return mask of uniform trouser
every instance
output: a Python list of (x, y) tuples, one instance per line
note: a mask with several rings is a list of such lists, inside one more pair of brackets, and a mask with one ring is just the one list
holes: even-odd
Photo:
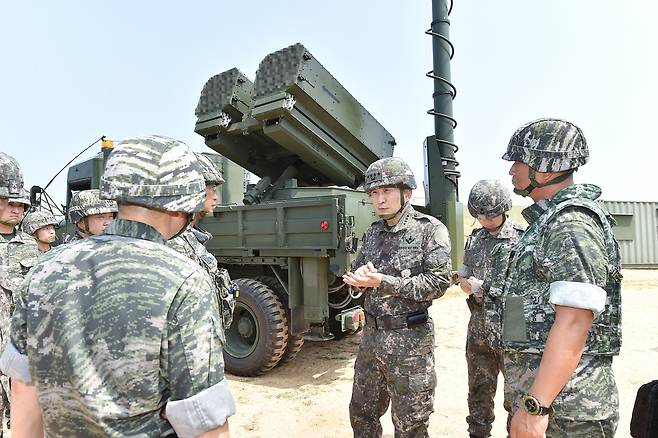
[[(546, 438), (610, 438), (615, 436), (619, 417), (609, 418), (610, 419), (591, 421), (579, 421), (556, 418), (549, 418), (549, 422), (546, 434)], [(512, 416), (509, 414), (507, 422), (507, 429), (509, 434), (509, 428)]]
[(350, 406), (350, 421), (356, 438), (382, 437), (380, 418), (386, 411), (390, 401), (392, 409), (392, 419), (395, 429), (395, 437), (428, 437), (429, 418), (433, 410), (434, 389), (436, 384), (433, 353), (432, 349), (419, 355), (411, 351), (395, 351), (395, 354), (386, 354), (377, 352), (378, 348), (367, 341), (369, 337), (366, 333), (357, 354), (352, 395)]
[(487, 341), (487, 334), (484, 329), (484, 314), (481, 306), (471, 305), (471, 316), (468, 326), (466, 349), (466, 356), (468, 371), (468, 402), (469, 414), (466, 418), (469, 434), (479, 437), (489, 437), (494, 419), (494, 400), (497, 388), (498, 374), (502, 371), (503, 365), (502, 351), (491, 348)]

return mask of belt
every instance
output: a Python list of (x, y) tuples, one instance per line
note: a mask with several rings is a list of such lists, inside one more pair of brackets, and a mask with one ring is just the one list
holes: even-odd
[(366, 325), (373, 328), (381, 330), (390, 330), (414, 327), (423, 324), (428, 321), (429, 316), (427, 310), (414, 312), (408, 314), (396, 315), (386, 315), (376, 316), (366, 312)]

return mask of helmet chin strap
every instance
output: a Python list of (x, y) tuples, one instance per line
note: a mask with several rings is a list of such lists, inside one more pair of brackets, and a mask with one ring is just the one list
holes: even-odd
[(192, 213), (188, 213), (187, 216), (187, 221), (185, 225), (174, 235), (167, 240), (172, 240), (179, 236), (189, 229), (191, 225), (193, 222), (194, 214)]
[(525, 197), (529, 195), (535, 188), (540, 188), (559, 183), (565, 180), (572, 175), (575, 170), (573, 169), (546, 182), (542, 184), (536, 180), (536, 173), (535, 168), (529, 167), (529, 174), (530, 184), (524, 189), (520, 189), (514, 188), (513, 190), (515, 194)]
[(405, 188), (401, 187), (399, 188), (400, 194), (400, 202), (401, 206), (400, 207), (395, 213), (389, 214), (380, 214), (378, 215), (380, 218), (388, 221), (394, 218), (398, 215), (402, 213), (402, 212), (406, 206), (406, 202), (404, 198), (404, 189)]
[[(94, 236), (95, 234), (90, 231), (89, 228), (87, 219), (86, 217), (82, 219), (82, 220), (75, 224), (78, 231), (80, 231), (88, 235), (89, 236)], [(79, 224), (79, 222), (83, 222), (84, 226), (85, 227), (80, 227)]]

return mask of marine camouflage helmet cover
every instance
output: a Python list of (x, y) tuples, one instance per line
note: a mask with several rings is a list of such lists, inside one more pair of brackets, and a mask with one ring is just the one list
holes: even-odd
[(51, 225), (55, 225), (58, 223), (52, 213), (46, 211), (38, 210), (29, 213), (25, 217), (22, 223), (22, 228), (24, 232), (31, 235), (40, 229), (46, 226)]
[(510, 192), (499, 180), (480, 180), (474, 185), (470, 192), (468, 202), (468, 209), (470, 214), (475, 218), (481, 215), (491, 218), (501, 215), (510, 210), (512, 206), (512, 201)]
[(183, 142), (163, 136), (149, 136), (129, 139), (120, 142), (113, 150), (108, 158), (100, 185), (100, 199), (112, 199), (120, 203), (132, 203), (155, 209), (192, 213), (202, 211), (205, 198), (205, 184), (198, 160), (190, 148)]
[(17, 197), (23, 189), (24, 184), (23, 173), (17, 161), (12, 157), (3, 152), (0, 152), (0, 198)]
[(371, 164), (366, 171), (365, 175), (364, 190), (369, 192), (378, 187), (389, 186), (403, 186), (410, 189), (414, 189), (417, 187), (413, 172), (408, 164), (400, 158), (396, 157), (391, 157), (378, 160)]
[(194, 152), (202, 168), (203, 174), (204, 179), (206, 184), (222, 185), (225, 181), (220, 171), (214, 163), (210, 158), (203, 154)]
[(97, 189), (82, 190), (74, 194), (70, 202), (68, 213), (69, 220), (73, 223), (77, 223), (84, 218), (96, 214), (115, 213), (119, 210), (117, 204), (114, 200), (104, 199), (100, 199), (100, 191)]
[(524, 163), (539, 172), (559, 172), (578, 168), (588, 162), (589, 152), (585, 138), (581, 130), (575, 125), (565, 120), (550, 118), (544, 118), (525, 124), (515, 132), (511, 138), (506, 152), (502, 158), (509, 161), (519, 161)]
[(22, 189), (19, 194), (9, 196), (10, 203), (11, 202), (24, 204), (27, 209), (31, 206), (30, 197), (30, 193), (26, 189)]

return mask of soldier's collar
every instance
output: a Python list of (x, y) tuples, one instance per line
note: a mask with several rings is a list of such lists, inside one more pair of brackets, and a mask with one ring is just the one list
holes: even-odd
[(115, 219), (105, 230), (102, 234), (112, 235), (116, 235), (135, 238), (152, 241), (158, 243), (165, 244), (166, 240), (163, 235), (158, 232), (155, 228), (147, 224), (135, 221), (124, 219)]
[(594, 200), (600, 197), (602, 192), (598, 186), (591, 184), (573, 184), (561, 190), (556, 194), (553, 197), (550, 201), (556, 204), (563, 202), (566, 200), (578, 197), (579, 198), (585, 198)]
[(409, 201), (406, 206), (402, 211), (400, 219), (396, 224), (392, 226), (388, 226), (385, 220), (383, 220), (384, 230), (388, 232), (395, 233), (401, 230), (408, 228), (415, 213), (415, 211)]
[(197, 226), (195, 226), (191, 228), (191, 232), (195, 235), (196, 239), (201, 243), (204, 244), (212, 238), (212, 235), (208, 232), (204, 230)]
[(493, 238), (500, 239), (507, 239), (514, 235), (514, 227), (515, 223), (511, 220), (509, 216), (507, 216), (498, 233), (495, 235), (488, 234)]
[(546, 211), (547, 207), (546, 202), (541, 202), (541, 201), (531, 205), (523, 210), (522, 213), (523, 216), (530, 225), (539, 218)]

